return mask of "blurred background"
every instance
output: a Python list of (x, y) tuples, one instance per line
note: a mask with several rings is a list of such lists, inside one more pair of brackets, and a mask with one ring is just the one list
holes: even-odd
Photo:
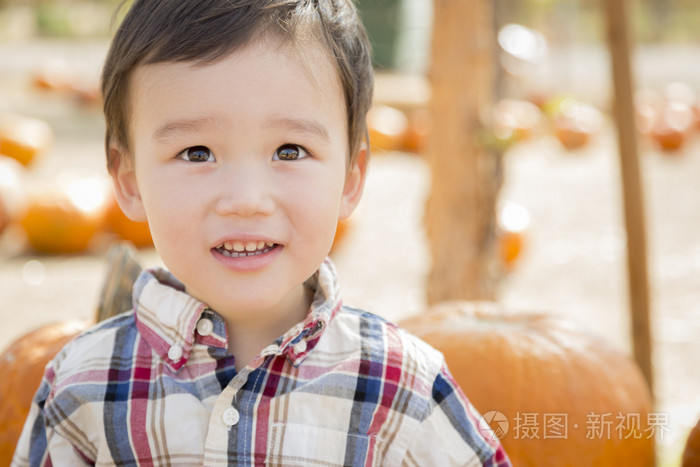
[[(489, 270), (496, 288), (492, 299), (521, 310), (546, 311), (574, 321), (606, 339), (624, 353), (632, 353), (627, 289), (626, 246), (619, 160), (611, 108), (612, 79), (601, 3), (588, 0), (494, 0), (493, 105), (483, 126), (488, 142), (502, 156), (501, 183), (494, 219), (497, 257)], [(48, 322), (93, 317), (105, 271), (105, 253), (113, 242), (124, 237), (139, 245), (139, 259), (146, 266), (159, 264), (143, 226), (132, 225), (115, 209), (104, 166), (104, 129), (98, 85), (100, 69), (113, 29), (116, 0), (0, 0), (0, 167), (0, 351), (28, 331)], [(636, 118), (647, 222), (652, 339), (654, 350), (656, 411), (669, 414), (668, 430), (659, 442), (664, 465), (678, 465), (686, 435), (700, 414), (700, 184), (700, 4), (696, 0), (630, 0), (629, 5)], [(342, 225), (332, 255), (340, 273), (345, 302), (397, 321), (427, 308), (426, 283), (431, 262), (424, 226), (424, 206), (433, 181), (424, 155), (431, 128), (428, 113), (433, 4), (428, 0), (361, 0), (359, 6), (373, 42), (377, 73), (376, 102), (369, 119), (373, 154), (363, 203), (347, 224)]]

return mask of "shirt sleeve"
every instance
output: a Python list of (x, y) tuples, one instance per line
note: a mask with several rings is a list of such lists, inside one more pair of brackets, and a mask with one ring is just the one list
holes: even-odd
[(432, 388), (432, 396), (426, 417), (421, 422), (406, 455), (404, 465), (415, 466), (433, 465), (448, 466), (466, 466), (507, 467), (511, 464), (499, 441), (489, 435), (488, 431), (480, 429), (479, 422), (481, 417), (465, 396), (444, 364), (435, 379)]
[(15, 451), (11, 467), (48, 467), (58, 465), (82, 466), (93, 465), (67, 440), (50, 427), (47, 427), (45, 412), (44, 408), (51, 393), (52, 384), (54, 373), (51, 363), (47, 368), (40, 386), (35, 395), (26, 421)]

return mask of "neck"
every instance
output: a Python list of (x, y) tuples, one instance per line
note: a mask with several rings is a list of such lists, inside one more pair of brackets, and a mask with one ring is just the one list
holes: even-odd
[(295, 325), (305, 319), (308, 314), (313, 297), (312, 291), (303, 284), (281, 303), (271, 309), (263, 310), (251, 317), (244, 317), (233, 315), (224, 316), (227, 326), (229, 351), (235, 358), (235, 366), (237, 371), (241, 370), (267, 346)]

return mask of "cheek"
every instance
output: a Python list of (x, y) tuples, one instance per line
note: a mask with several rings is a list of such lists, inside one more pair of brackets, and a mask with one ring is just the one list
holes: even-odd
[(297, 229), (303, 232), (306, 238), (312, 238), (316, 241), (308, 244), (316, 244), (327, 253), (333, 241), (335, 231), (339, 216), (340, 201), (342, 196), (342, 180), (336, 180), (329, 178), (313, 186), (306, 186), (304, 198), (292, 204), (295, 214)]
[(190, 188), (187, 184), (179, 183), (172, 183), (164, 177), (152, 177), (149, 185), (141, 190), (142, 196), (142, 200), (149, 224), (155, 235), (164, 229), (171, 228), (183, 223), (184, 219), (190, 218), (192, 214), (190, 211), (192, 203), (187, 203), (187, 199), (192, 200), (193, 193), (189, 193)]
[(339, 176), (335, 171), (328, 171), (322, 176), (318, 176), (308, 181), (301, 186), (297, 187), (296, 191), (299, 195), (299, 201), (297, 209), (307, 211), (310, 216), (321, 218), (326, 218), (329, 216), (337, 216), (343, 191), (344, 183), (344, 178)]

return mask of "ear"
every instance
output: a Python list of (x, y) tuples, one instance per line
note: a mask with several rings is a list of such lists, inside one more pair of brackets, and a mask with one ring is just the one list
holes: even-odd
[(349, 169), (347, 174), (341, 202), (339, 218), (341, 220), (348, 218), (352, 213), (358, 204), (362, 196), (366, 175), (367, 168), (369, 160), (369, 156), (366, 144), (363, 143), (352, 165)]
[(121, 209), (129, 219), (139, 222), (144, 222), (147, 220), (145, 211), (136, 179), (135, 171), (133, 161), (129, 156), (122, 148), (115, 146), (110, 146), (110, 160), (116, 161), (110, 171), (110, 175), (112, 180), (116, 199)]

